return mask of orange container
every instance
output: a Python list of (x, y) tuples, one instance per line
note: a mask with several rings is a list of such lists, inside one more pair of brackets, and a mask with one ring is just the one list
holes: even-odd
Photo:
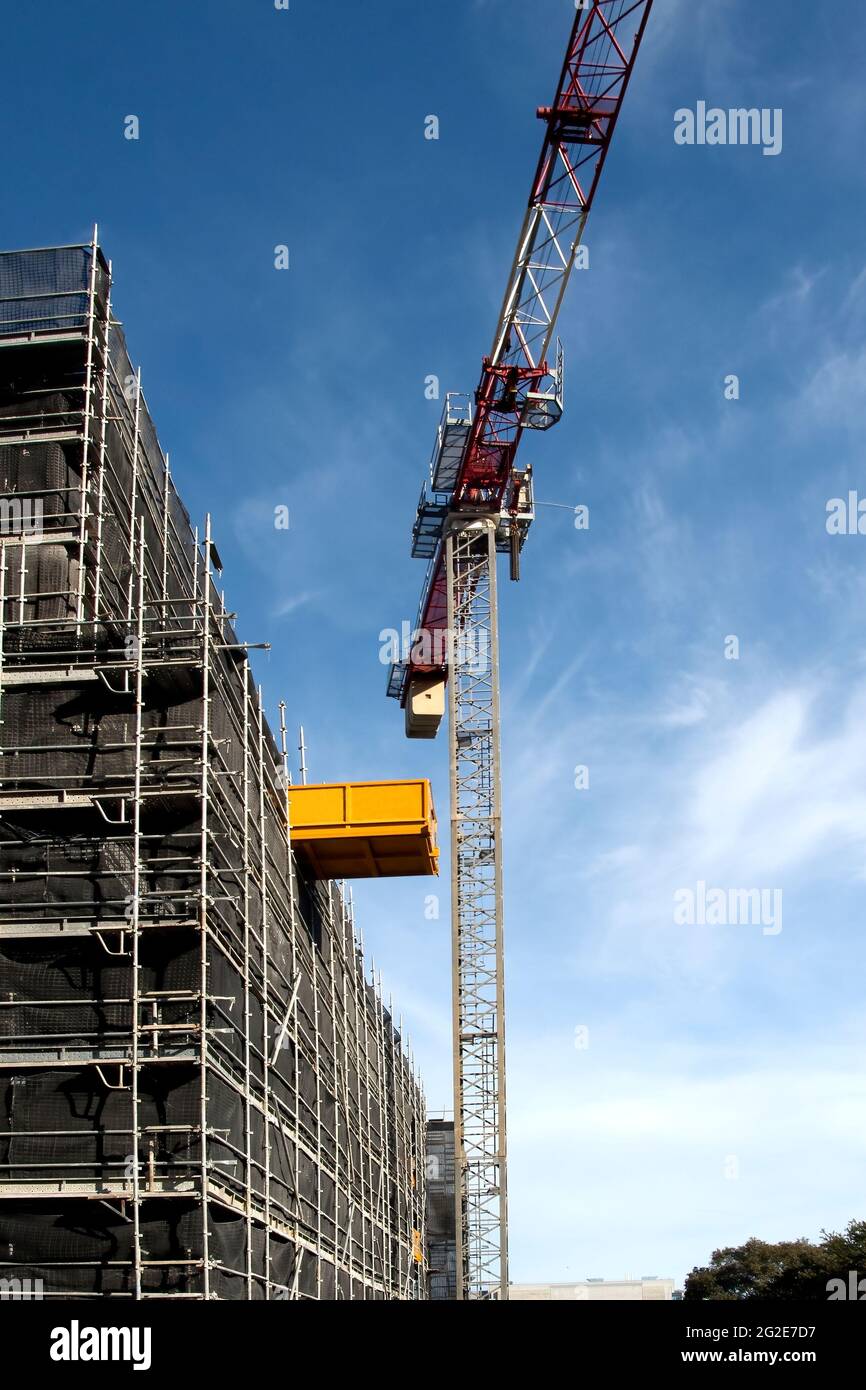
[(289, 820), (293, 847), (316, 879), (342, 879), (438, 874), (437, 826), (430, 784), (427, 779), (302, 785), (289, 788)]

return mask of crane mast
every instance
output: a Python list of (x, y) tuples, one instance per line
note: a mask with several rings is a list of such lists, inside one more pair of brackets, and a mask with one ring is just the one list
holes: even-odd
[(524, 430), (546, 430), (560, 420), (563, 406), (563, 351), (555, 339), (556, 323), (652, 5), (652, 0), (590, 0), (578, 5), (554, 101), (536, 112), (545, 127), (542, 148), (490, 353), (484, 359), (475, 397), (448, 395), (413, 530), (412, 554), (429, 562), (410, 654), (390, 668), (387, 693), (404, 705), (408, 737), (435, 738), (448, 703), (450, 758), (457, 1299), (507, 1298), (508, 1277), (503, 891), (497, 579), (497, 553), (508, 554), (511, 579), (519, 579), (520, 557), (533, 516), (532, 470), (515, 466)]

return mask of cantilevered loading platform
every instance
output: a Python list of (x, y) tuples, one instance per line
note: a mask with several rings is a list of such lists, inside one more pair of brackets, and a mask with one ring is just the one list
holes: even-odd
[(430, 784), (425, 778), (412, 780), (304, 785), (289, 788), (289, 811), (292, 846), (316, 879), (341, 879), (438, 874), (437, 826)]

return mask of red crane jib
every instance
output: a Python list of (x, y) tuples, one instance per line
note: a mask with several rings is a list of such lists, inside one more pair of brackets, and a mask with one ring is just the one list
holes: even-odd
[[(553, 105), (537, 108), (537, 117), (545, 122), (545, 136), (529, 199), (526, 229), (534, 212), (540, 212), (548, 229), (560, 218), (575, 220), (577, 245), (590, 211), (652, 5), (650, 0), (595, 0), (577, 13)], [(514, 273), (497, 330), (493, 355), (485, 358), (475, 399), (476, 410), (450, 502), (450, 509), (480, 511), (495, 516), (516, 511), (519, 480), (515, 481), (515, 460), (522, 435), (526, 393), (538, 389), (548, 373), (547, 363), (535, 360), (534, 344), (519, 313), (527, 281), (535, 288), (535, 263), (525, 244), (519, 244)], [(448, 624), (444, 544), (440, 542), (422, 601), (420, 627), (422, 637), (408, 663), (410, 674), (443, 670), (424, 661), (424, 653), (444, 650), (442, 644), (431, 639)], [(545, 327), (545, 344), (550, 341), (559, 304), (559, 297)]]
[(476, 407), (474, 420), (451, 501), (452, 508), (459, 509), (461, 505), (484, 506), (492, 515), (500, 512), (511, 474), (513, 460), (522, 431), (520, 420), (524, 409), (526, 389), (541, 382), (548, 373), (546, 362), (536, 369), (511, 365), (495, 366), (485, 357), (481, 382), (475, 396)]

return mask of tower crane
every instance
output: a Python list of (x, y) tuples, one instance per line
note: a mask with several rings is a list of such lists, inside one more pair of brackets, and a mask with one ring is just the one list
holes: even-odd
[(387, 692), (404, 706), (408, 737), (434, 738), (449, 704), (450, 756), (456, 1242), (458, 1299), (508, 1298), (503, 906), (497, 576), (497, 553), (507, 554), (511, 580), (519, 579), (521, 553), (534, 514), (531, 467), (518, 468), (517, 457), (524, 430), (545, 431), (560, 421), (563, 407), (563, 350), (555, 335), (556, 324), (652, 6), (652, 0), (579, 0), (554, 101), (536, 111), (544, 127), (542, 147), (499, 318), (474, 396), (448, 394), (413, 529), (412, 554), (429, 562), (410, 651), (390, 667)]

